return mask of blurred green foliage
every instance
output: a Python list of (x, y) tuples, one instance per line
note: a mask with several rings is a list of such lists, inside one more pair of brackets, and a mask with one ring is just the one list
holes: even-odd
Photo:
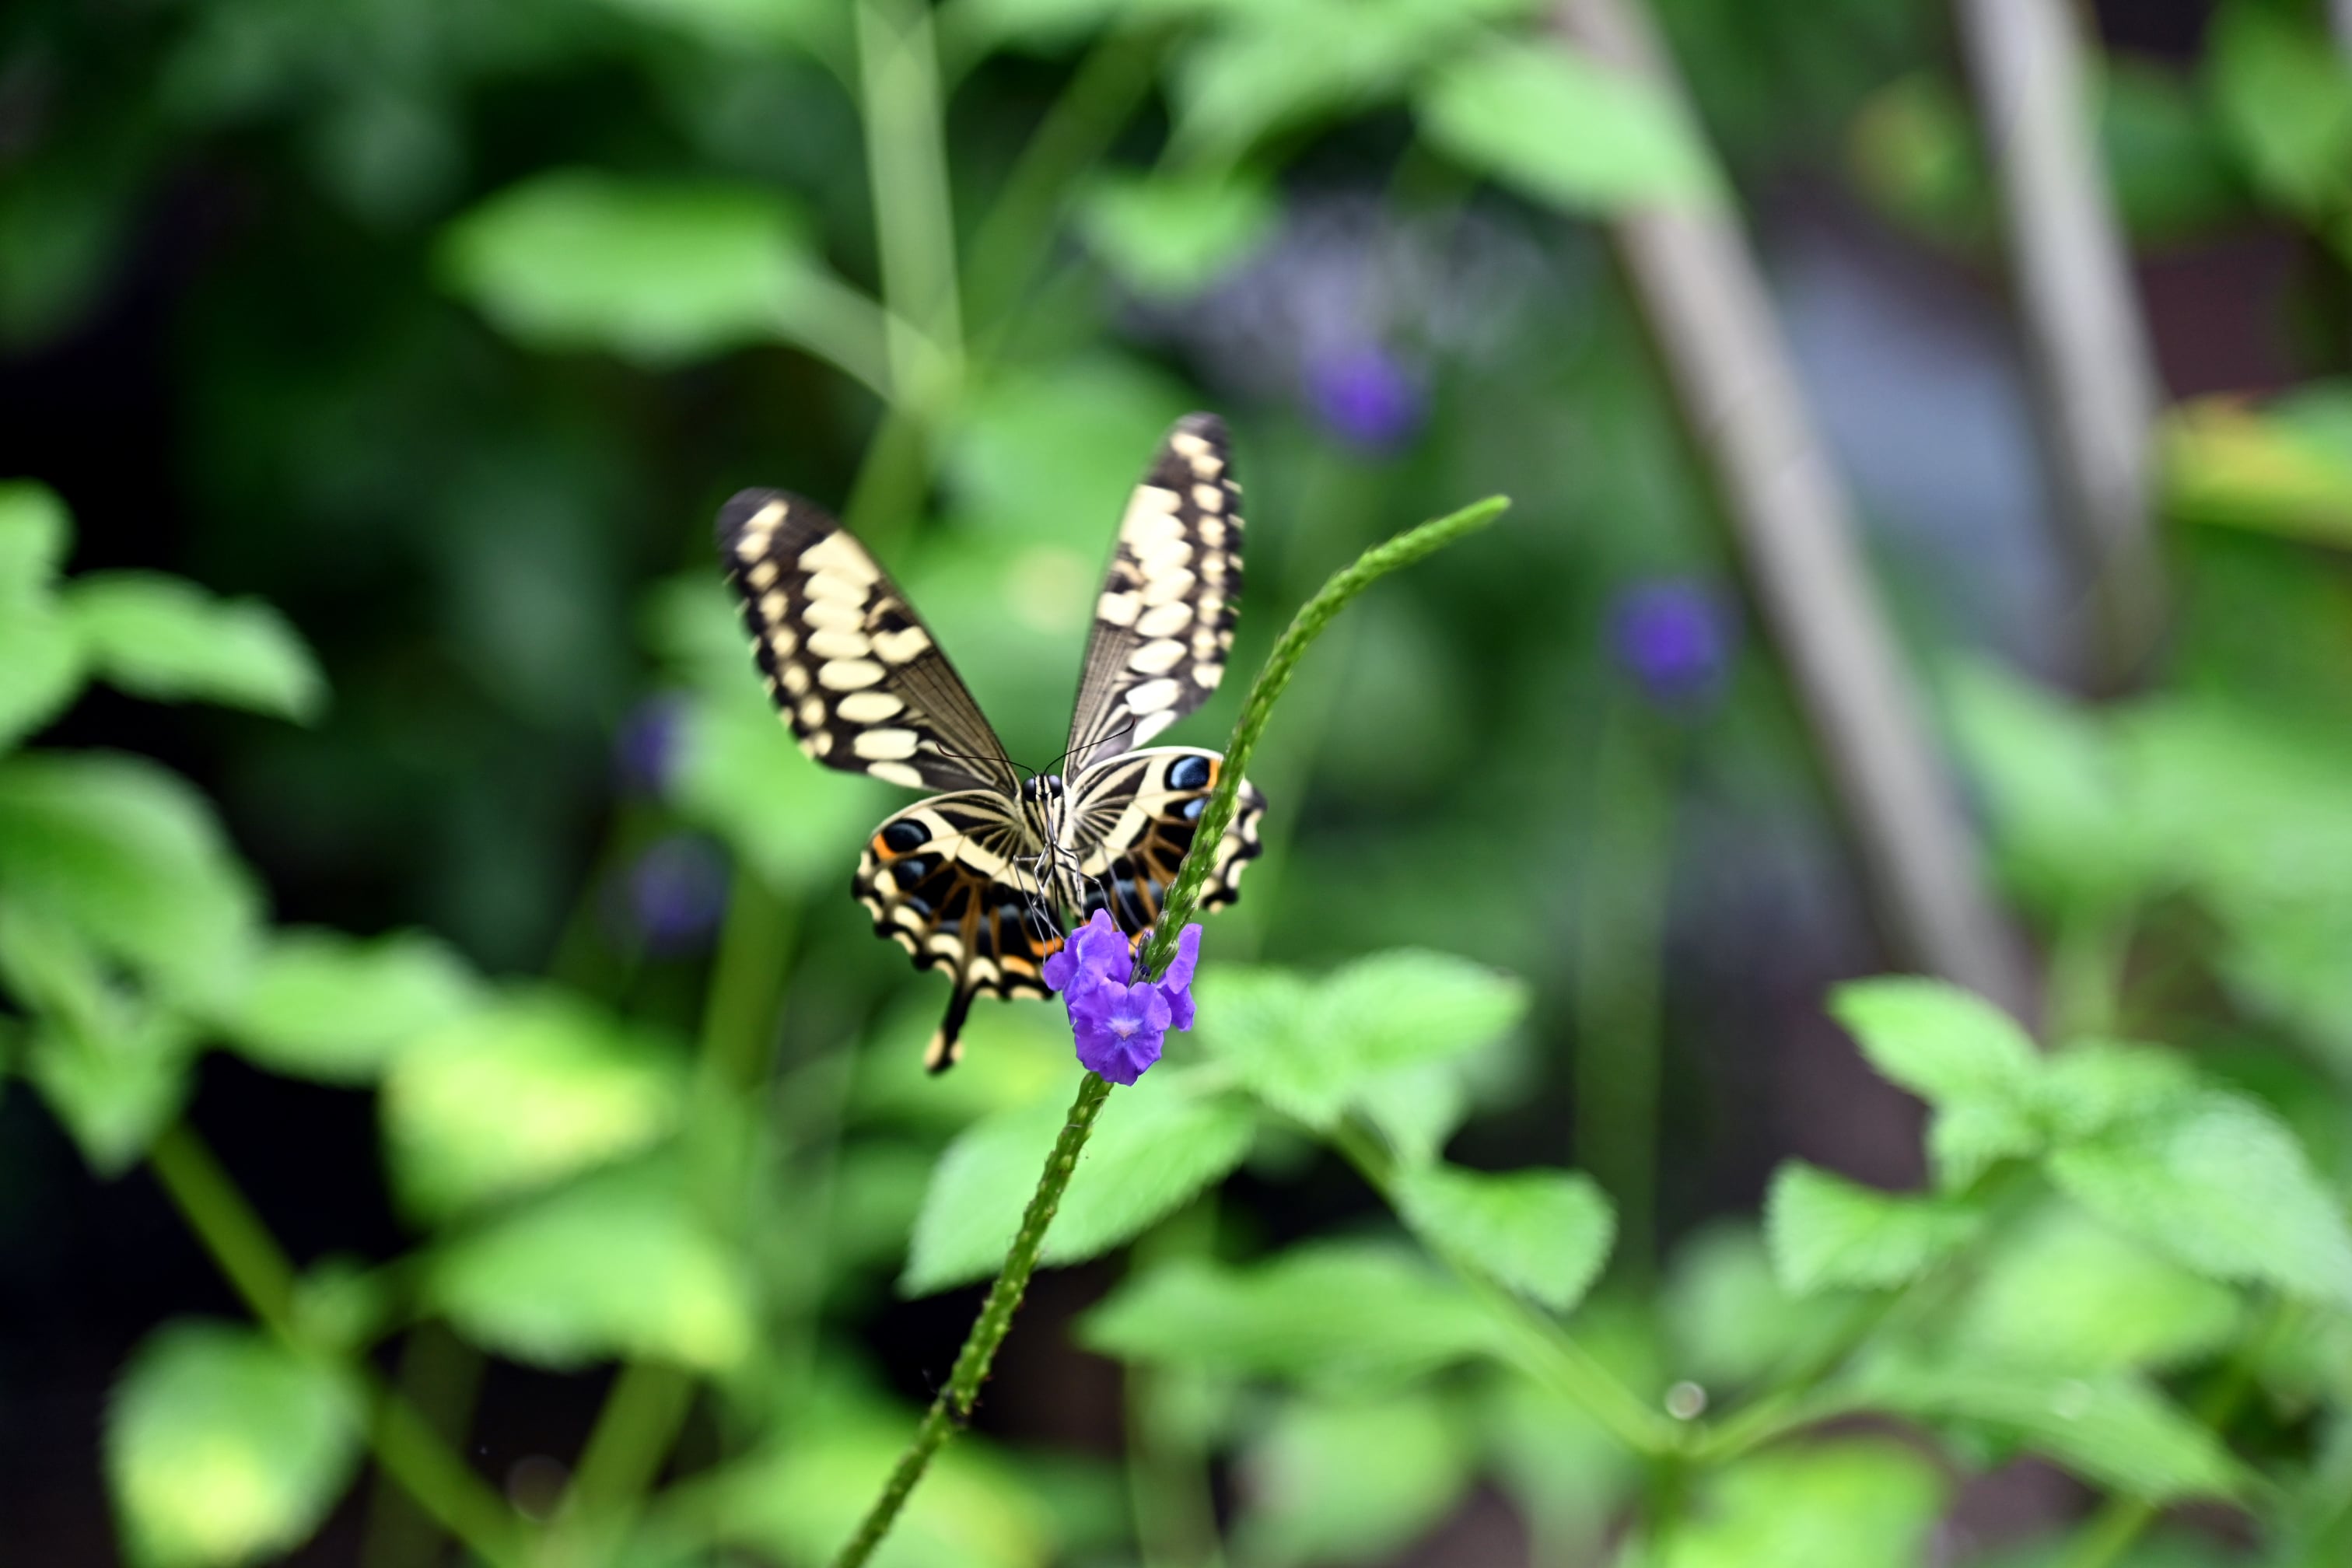
[[(1717, 203), (1837, 135), (1857, 194), (1929, 244), (1980, 257), (1994, 238), (1978, 128), (1922, 4), (1661, 4), (1701, 121), (1559, 44), (1522, 0), (612, 0), (597, 5), (194, 0), (126, 13), (36, 2), (0, 24), (0, 341), (28, 355), (64, 345), (148, 259), (173, 190), (219, 210), (169, 334), (175, 497), (197, 574), (77, 570), (73, 519), (41, 483), (0, 486), (0, 1051), (101, 1177), (148, 1163), (254, 1316), (155, 1326), (106, 1405), (104, 1469), (130, 1561), (191, 1567), (280, 1556), (312, 1538), (369, 1460), (432, 1521), (423, 1554), (512, 1563), (821, 1563), (851, 1531), (914, 1417), (877, 1347), (900, 1307), (995, 1269), (1067, 1103), (1069, 1040), (1050, 1008), (986, 1008), (955, 1075), (919, 1073), (937, 998), (870, 940), (839, 892), (886, 793), (801, 759), (751, 677), (698, 521), (735, 484), (775, 480), (838, 501), (887, 556), (1021, 757), (1055, 751), (1094, 571), (1139, 462), (1176, 412), (1234, 403), (1255, 524), (1244, 666), (1322, 573), (1412, 517), (1499, 488), (1520, 498), (1510, 531), (1367, 601), (1317, 655), (1262, 753), (1271, 847), (1241, 907), (1212, 927), (1197, 1037), (1108, 1106), (1045, 1248), (1052, 1266), (1126, 1255), (1073, 1337), (1121, 1370), (1126, 1456), (972, 1435), (945, 1450), (877, 1562), (1339, 1564), (1394, 1557), (1484, 1487), (1509, 1500), (1545, 1563), (1884, 1565), (1921, 1562), (1960, 1477), (2036, 1454), (2102, 1497), (2087, 1522), (2019, 1561), (2321, 1564), (2352, 1552), (2352, 817), (2349, 421), (2341, 342), (2285, 396), (2190, 402), (2168, 416), (2165, 478), (2183, 585), (2176, 643), (2147, 692), (2095, 708), (1921, 637), (2002, 879), (2047, 958), (2049, 1051), (1985, 1004), (1921, 980), (1859, 982), (1829, 1004), (1874, 1070), (1927, 1103), (1926, 1191), (1894, 1194), (1790, 1160), (1760, 1211), (1684, 1236), (1652, 1279), (1652, 1214), (1527, 1130), (1573, 1005), (1579, 936), (1619, 921), (1658, 949), (1611, 833), (1635, 796), (1801, 844), (1829, 831), (1779, 672), (1728, 645), (1705, 702), (1650, 701), (1602, 647), (1624, 584), (1725, 574), (1683, 434), (1580, 225), (1634, 205)], [(2225, 0), (2195, 68), (2107, 60), (2101, 145), (2133, 235), (2162, 247), (2259, 220), (2307, 239), (2322, 307), (2352, 257), (2352, 79), (2314, 5)], [(294, 1261), (197, 1140), (185, 1115), (206, 1052), (373, 1102), (398, 1247)], [(549, 1508), (471, 1470), (457, 1414), (394, 1350), (454, 1332), (469, 1364), (621, 1369)], [(205, 780), (80, 737), (125, 702), (168, 703)], [(678, 842), (724, 852), (723, 894), (651, 877)], [(1595, 732), (1633, 733), (1635, 766), (1591, 787)], [(82, 517), (86, 559), (121, 563), (120, 515)], [(1692, 1122), (1742, 1123), (1738, 1089), (1698, 1086)], [(1330, 1219), (1339, 1166), (1382, 1201)], [(1624, 1061), (1658, 1039), (1578, 1038)]]

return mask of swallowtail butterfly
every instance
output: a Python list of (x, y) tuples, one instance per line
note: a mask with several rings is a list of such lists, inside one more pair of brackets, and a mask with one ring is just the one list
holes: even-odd
[[(881, 934), (953, 981), (945, 1018), (925, 1058), (935, 1072), (958, 1059), (961, 1026), (976, 996), (1046, 997), (1042, 962), (1062, 943), (1063, 921), (1103, 908), (1137, 942), (1157, 915), (1223, 763), (1219, 753), (1190, 747), (1138, 747), (1206, 700), (1224, 672), (1241, 588), (1244, 524), (1222, 420), (1193, 413), (1172, 426), (1129, 502), (1094, 612), (1062, 773), (1024, 777), (912, 606), (866, 549), (822, 508), (787, 491), (743, 490), (719, 510), (717, 541), (769, 692), (807, 755), (824, 764), (937, 794), (884, 820), (863, 850), (852, 889)], [(1263, 797), (1244, 782), (1234, 820), (1217, 847), (1202, 907), (1231, 904), (1246, 862), (1258, 854)]]

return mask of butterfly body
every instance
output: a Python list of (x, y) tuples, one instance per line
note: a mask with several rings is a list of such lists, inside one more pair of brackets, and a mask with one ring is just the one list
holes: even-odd
[[(1068, 924), (1103, 908), (1138, 941), (1156, 919), (1223, 763), (1216, 752), (1184, 747), (1137, 747), (1202, 702), (1222, 679), (1240, 588), (1243, 524), (1221, 421), (1194, 414), (1173, 426), (1129, 503), (1095, 610), (1066, 758), (1068, 772), (1022, 777), (972, 698), (904, 596), (862, 544), (814, 503), (779, 490), (741, 491), (719, 514), (719, 541), (768, 690), (806, 753), (822, 763), (938, 793), (885, 819), (863, 849), (852, 889), (879, 934), (903, 947), (919, 968), (943, 968), (954, 982), (946, 1018), (926, 1058), (936, 1071), (955, 1060), (962, 1021), (976, 996), (1045, 997), (1041, 968)], [(1234, 821), (1216, 847), (1203, 908), (1232, 903), (1243, 868), (1256, 854), (1264, 799), (1244, 781)]]

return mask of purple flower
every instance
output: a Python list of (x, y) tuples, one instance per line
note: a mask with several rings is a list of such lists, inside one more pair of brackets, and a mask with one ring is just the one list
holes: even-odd
[(1180, 937), (1177, 952), (1160, 980), (1132, 983), (1133, 959), (1129, 938), (1118, 929), (1107, 910), (1100, 910), (1042, 965), (1046, 985), (1063, 994), (1081, 1064), (1113, 1083), (1130, 1086), (1160, 1058), (1167, 1029), (1189, 1030), (1196, 1012), (1189, 987), (1197, 964), (1200, 927), (1189, 924)]
[(1727, 670), (1736, 637), (1732, 617), (1720, 597), (1706, 585), (1686, 578), (1659, 578), (1633, 585), (1620, 594), (1608, 615), (1608, 643), (1618, 664), (1633, 676), (1653, 700), (1665, 706), (1688, 706), (1712, 698)]
[(643, 699), (624, 717), (614, 738), (613, 752), (614, 772), (622, 787), (635, 794), (656, 796), (665, 794), (676, 769), (686, 710), (686, 700), (676, 692), (664, 692)]
[(676, 835), (656, 841), (640, 855), (626, 873), (624, 901), (628, 923), (650, 952), (666, 954), (684, 953), (698, 947), (719, 922), (726, 906), (729, 869), (724, 855), (707, 839), (689, 835)]
[(1311, 408), (1323, 425), (1345, 443), (1376, 453), (1392, 451), (1405, 445), (1419, 429), (1424, 410), (1424, 397), (1417, 378), (1398, 360), (1379, 346), (1362, 345), (1309, 358), (1306, 370), (1307, 389)]

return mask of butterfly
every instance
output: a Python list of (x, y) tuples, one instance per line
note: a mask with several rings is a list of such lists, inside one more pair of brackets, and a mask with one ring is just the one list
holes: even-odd
[[(1224, 763), (1217, 752), (1142, 744), (1207, 700), (1224, 674), (1241, 590), (1244, 523), (1223, 421), (1193, 413), (1171, 426), (1129, 501), (1094, 610), (1062, 772), (1024, 776), (929, 630), (868, 550), (825, 510), (800, 496), (770, 489), (740, 491), (719, 511), (717, 542), (769, 693), (805, 753), (824, 764), (937, 794), (885, 819), (865, 845), (852, 887), (877, 932), (908, 951), (918, 969), (943, 969), (953, 982), (945, 1016), (926, 1052), (926, 1067), (942, 1071), (959, 1058), (961, 1032), (975, 997), (1044, 998), (1043, 961), (1062, 945), (1064, 923), (1105, 909), (1136, 944), (1158, 915)], [(1245, 865), (1259, 853), (1263, 796), (1244, 781), (1233, 823), (1216, 846), (1202, 907), (1230, 905)]]

